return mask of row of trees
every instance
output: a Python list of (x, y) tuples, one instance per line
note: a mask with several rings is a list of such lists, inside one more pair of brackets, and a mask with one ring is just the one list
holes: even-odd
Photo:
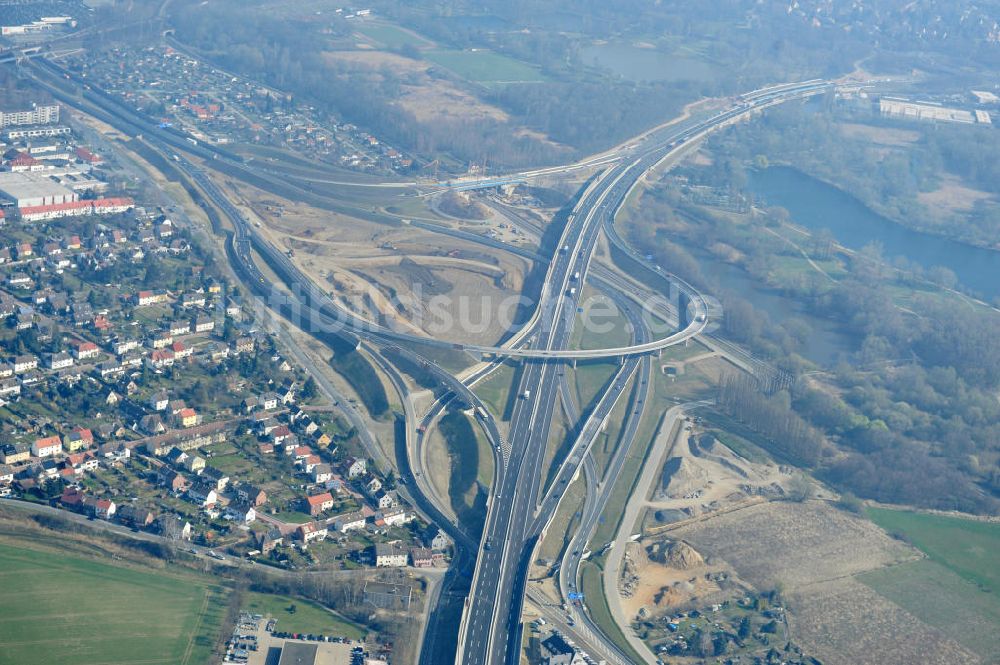
[(792, 409), (790, 396), (785, 390), (769, 396), (762, 393), (756, 380), (745, 374), (725, 376), (720, 385), (717, 404), (726, 412), (749, 427), (763, 434), (774, 443), (774, 448), (778, 454), (799, 465), (811, 467), (819, 462), (823, 453), (824, 443), (822, 435)]

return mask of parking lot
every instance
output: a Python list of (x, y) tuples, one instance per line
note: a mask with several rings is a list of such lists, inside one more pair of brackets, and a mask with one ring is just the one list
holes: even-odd
[(281, 650), (287, 642), (299, 642), (316, 644), (318, 648), (316, 665), (351, 665), (352, 661), (351, 649), (361, 644), (356, 641), (335, 642), (333, 636), (309, 636), (313, 639), (291, 639), (276, 636), (272, 631), (276, 628), (274, 619), (242, 612), (230, 642), (225, 663), (241, 663), (247, 665), (276, 665), (280, 657)]

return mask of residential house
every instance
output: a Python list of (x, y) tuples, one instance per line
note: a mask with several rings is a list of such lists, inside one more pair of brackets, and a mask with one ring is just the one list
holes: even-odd
[(193, 347), (188, 346), (180, 341), (175, 341), (170, 347), (174, 354), (175, 360), (180, 360), (192, 356), (194, 351)]
[(135, 339), (121, 339), (115, 341), (112, 345), (112, 350), (116, 355), (121, 356), (140, 347), (139, 341)]
[(415, 547), (410, 549), (410, 557), (411, 565), (417, 568), (429, 568), (433, 566), (433, 554), (431, 550), (427, 548)]
[(106, 498), (100, 498), (93, 502), (93, 503), (90, 507), (95, 517), (102, 519), (108, 520), (115, 514), (117, 507), (114, 501)]
[(314, 522), (308, 522), (299, 526), (296, 531), (296, 536), (303, 544), (307, 544), (315, 540), (322, 540), (326, 538), (328, 534), (328, 530), (326, 526), (320, 523)]
[(157, 331), (150, 336), (148, 340), (149, 346), (154, 349), (163, 349), (169, 347), (174, 341), (173, 335), (168, 331)]
[(149, 510), (132, 504), (126, 504), (117, 509), (117, 513), (118, 519), (131, 526), (138, 528), (145, 528), (151, 525), (155, 520), (155, 514)]
[[(281, 445), (283, 444), (292, 437), (292, 433), (287, 425), (277, 425), (270, 433), (272, 440), (275, 445)], [(295, 452), (296, 448), (292, 448), (286, 452), (290, 455)]]
[(166, 427), (163, 423), (162, 418), (157, 414), (149, 414), (142, 417), (139, 422), (139, 426), (142, 431), (148, 434), (153, 435), (160, 434), (166, 431)]
[(75, 487), (66, 487), (59, 499), (59, 503), (63, 506), (71, 510), (82, 510), (84, 507), (84, 502), (86, 495), (79, 489)]
[(259, 507), (267, 502), (267, 496), (266, 492), (253, 485), (242, 483), (236, 487), (235, 492), (236, 497), (242, 502), (253, 507)]
[(312, 479), (314, 483), (325, 483), (333, 478), (333, 473), (330, 465), (321, 463), (312, 468)]
[[(307, 446), (296, 446), (291, 451), (290, 455), (297, 461), (305, 460), (314, 454), (311, 448)], [(286, 451), (288, 447), (286, 444)]]
[(244, 524), (250, 524), (256, 521), (257, 514), (255, 508), (239, 504), (233, 503), (228, 506), (223, 514), (224, 519), (243, 523)]
[(191, 328), (197, 333), (212, 332), (215, 328), (215, 320), (206, 316), (198, 316), (191, 319)]
[(382, 482), (377, 478), (373, 477), (366, 483), (365, 488), (368, 494), (373, 496), (378, 494), (382, 488)]
[(196, 411), (190, 407), (186, 407), (178, 413), (178, 420), (184, 428), (196, 426), (199, 422), (200, 418)]
[(197, 455), (190, 455), (182, 463), (185, 469), (193, 473), (197, 474), (204, 471), (206, 468), (206, 463), (205, 459)]
[(153, 394), (150, 398), (148, 404), (156, 411), (164, 411), (167, 407), (169, 403), (169, 397), (166, 391), (161, 390)]
[(49, 368), (53, 370), (63, 369), (71, 366), (74, 364), (74, 360), (72, 356), (65, 352), (59, 352), (57, 353), (49, 354), (47, 363)]
[(430, 539), (429, 543), (432, 550), (439, 552), (447, 550), (451, 545), (451, 541), (444, 531), (437, 527), (431, 527), (435, 532), (433, 536)]
[(78, 475), (86, 472), (95, 471), (99, 466), (99, 461), (91, 450), (86, 452), (72, 453), (68, 455), (64, 461), (65, 466), (73, 470)]
[(376, 514), (376, 523), (380, 521), (387, 526), (401, 526), (412, 520), (412, 515), (406, 513), (405, 509), (401, 508), (393, 508)]
[(21, 384), (15, 379), (2, 379), (0, 382), (0, 397), (4, 398), (11, 397), (16, 397), (20, 395), (21, 391)]
[(136, 304), (139, 306), (145, 306), (163, 303), (167, 301), (167, 295), (165, 291), (152, 291), (146, 290), (144, 291), (139, 291), (136, 296)]
[(332, 496), (328, 491), (317, 495), (312, 495), (305, 497), (305, 506), (308, 512), (311, 516), (315, 516), (332, 508), (334, 504), (334, 500)]
[(344, 462), (343, 467), (349, 480), (365, 475), (367, 472), (367, 467), (366, 460), (362, 458), (349, 458)]
[(380, 543), (375, 545), (375, 564), (377, 568), (390, 567), (406, 567), (409, 558), (407, 550), (399, 545), (394, 543)]
[(34, 355), (24, 354), (14, 358), (13, 365), (15, 374), (21, 374), (38, 368), (38, 359)]
[(0, 456), (3, 464), (19, 464), (28, 461), (32, 452), (31, 445), (24, 443), (9, 443), (4, 445), (0, 451)]
[(386, 492), (382, 492), (377, 495), (377, 504), (379, 509), (383, 511), (395, 507), (397, 504), (397, 499), (395, 491), (388, 491)]
[(200, 477), (202, 482), (214, 484), (215, 489), (219, 492), (224, 492), (230, 481), (230, 477), (224, 472), (214, 467), (204, 467)]
[(186, 496), (193, 502), (202, 507), (211, 508), (218, 502), (218, 494), (214, 488), (209, 484), (198, 482), (194, 482), (186, 492)]
[(354, 511), (336, 516), (334, 522), (334, 526), (337, 531), (342, 533), (346, 533), (350, 531), (365, 528), (366, 520), (365, 516), (359, 511)]
[(189, 456), (186, 452), (176, 447), (172, 447), (167, 453), (165, 457), (166, 462), (175, 468), (181, 466)]
[(175, 353), (170, 349), (163, 348), (165, 349), (155, 349), (150, 353), (149, 360), (149, 364), (154, 368), (159, 369), (173, 365), (175, 361)]
[(265, 410), (272, 410), (277, 408), (281, 400), (277, 394), (273, 392), (265, 392), (259, 396), (259, 406)]
[(93, 342), (71, 338), (67, 343), (73, 350), (74, 357), (78, 360), (83, 360), (98, 356), (100, 351), (98, 346)]
[(33, 456), (40, 458), (48, 457), (60, 454), (62, 450), (62, 443), (59, 436), (48, 436), (50, 437), (39, 438), (34, 441), (31, 446), (31, 452)]
[(181, 295), (181, 306), (186, 309), (195, 307), (202, 308), (206, 306), (206, 299), (204, 294), (196, 292), (191, 292)]
[(311, 474), (315, 467), (322, 463), (321, 459), (318, 455), (312, 454), (304, 458), (296, 462), (296, 463), (300, 465), (303, 471), (307, 474)]
[(173, 493), (178, 494), (184, 492), (188, 485), (187, 480), (176, 471), (167, 467), (161, 467), (157, 473), (159, 483), (164, 486)]
[(123, 442), (109, 442), (102, 445), (98, 448), (98, 453), (107, 466), (115, 466), (127, 462), (131, 456), (131, 449)]
[(264, 554), (268, 554), (277, 547), (283, 544), (284, 540), (283, 535), (279, 529), (275, 528), (264, 532), (257, 533), (257, 548)]
[(63, 437), (63, 444), (67, 451), (71, 452), (75, 452), (79, 450), (93, 445), (94, 441), (94, 437), (92, 431), (87, 428), (76, 427), (69, 433)]

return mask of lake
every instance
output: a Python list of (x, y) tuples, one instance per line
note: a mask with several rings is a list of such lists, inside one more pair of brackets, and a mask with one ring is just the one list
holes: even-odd
[(626, 44), (615, 44), (590, 45), (581, 49), (580, 56), (583, 63), (608, 70), (614, 74), (633, 81), (703, 81), (715, 78), (715, 70), (712, 65), (700, 60), (674, 56), (652, 48), (642, 48)]
[(791, 167), (776, 166), (750, 173), (749, 186), (755, 196), (768, 204), (787, 208), (794, 222), (812, 231), (828, 229), (841, 245), (851, 249), (859, 249), (871, 242), (881, 243), (886, 257), (902, 256), (925, 267), (943, 266), (953, 271), (965, 286), (989, 298), (1000, 297), (1000, 252), (968, 245), (938, 236), (908, 229), (878, 214), (846, 192)]

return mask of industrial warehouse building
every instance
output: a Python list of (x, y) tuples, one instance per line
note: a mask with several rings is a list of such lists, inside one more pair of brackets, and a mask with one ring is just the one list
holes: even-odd
[(0, 177), (0, 195), (14, 203), (18, 208), (54, 205), (77, 202), (79, 198), (78, 194), (72, 190), (39, 173), (27, 172), (1, 172)]

